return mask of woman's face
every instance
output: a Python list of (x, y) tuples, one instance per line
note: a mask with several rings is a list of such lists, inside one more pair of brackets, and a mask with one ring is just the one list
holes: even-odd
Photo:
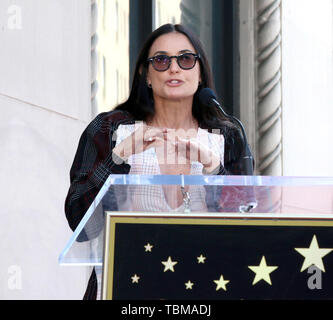
[[(172, 57), (170, 67), (165, 71), (159, 72), (154, 69), (151, 63), (149, 64), (147, 76), (147, 83), (151, 85), (155, 102), (160, 99), (165, 100), (180, 100), (192, 98), (196, 91), (201, 80), (200, 73), (200, 65), (198, 60), (192, 69), (186, 70), (182, 69), (178, 64), (176, 59)], [(188, 52), (196, 54), (197, 53), (188, 38), (184, 34), (177, 32), (174, 32), (165, 34), (157, 38), (152, 45), (149, 52), (149, 58), (161, 54), (171, 56), (176, 56)]]

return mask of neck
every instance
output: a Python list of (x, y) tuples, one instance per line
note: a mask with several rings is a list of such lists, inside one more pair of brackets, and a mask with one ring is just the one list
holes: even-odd
[(165, 128), (180, 129), (184, 129), (197, 128), (197, 122), (192, 114), (192, 99), (190, 102), (178, 101), (159, 102), (155, 101), (155, 113), (153, 117), (148, 121), (148, 125)]

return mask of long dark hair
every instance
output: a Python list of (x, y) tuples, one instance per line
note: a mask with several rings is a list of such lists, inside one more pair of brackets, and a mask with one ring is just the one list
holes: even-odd
[(148, 62), (147, 62), (149, 51), (154, 41), (161, 35), (173, 32), (178, 32), (184, 34), (189, 40), (200, 57), (199, 61), (201, 74), (201, 83), (198, 87), (193, 99), (192, 112), (193, 116), (198, 122), (200, 127), (209, 129), (218, 128), (224, 125), (230, 125), (229, 122), (218, 109), (201, 104), (198, 98), (198, 94), (201, 89), (207, 87), (214, 90), (214, 84), (211, 69), (201, 43), (199, 39), (187, 28), (180, 24), (165, 24), (160, 27), (151, 33), (144, 44), (141, 50), (137, 60), (132, 83), (131, 91), (128, 100), (116, 107), (116, 109), (124, 110), (128, 112), (133, 116), (135, 120), (141, 120), (145, 121), (154, 116), (154, 105), (152, 89), (147, 86), (146, 80), (148, 69)]

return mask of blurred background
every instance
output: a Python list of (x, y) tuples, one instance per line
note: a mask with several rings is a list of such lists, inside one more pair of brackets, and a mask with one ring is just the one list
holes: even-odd
[(69, 184), (69, 172), (81, 133), (92, 119), (100, 112), (108, 111), (127, 98), (137, 55), (145, 39), (150, 32), (165, 23), (181, 23), (191, 28), (200, 38), (206, 50), (213, 70), (218, 98), (228, 113), (237, 116), (244, 124), (256, 162), (256, 175), (289, 176), (333, 176), (332, 156), (333, 80), (333, 0), (14, 0), (1, 0), (0, 5), (0, 143), (1, 149), (0, 166), (1, 218), (0, 299), (82, 299), (89, 273), (86, 268), (59, 267), (57, 258), (72, 233), (67, 224), (63, 207)]

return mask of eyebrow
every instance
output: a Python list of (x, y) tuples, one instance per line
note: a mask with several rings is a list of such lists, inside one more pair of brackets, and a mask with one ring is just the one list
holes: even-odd
[[(157, 51), (152, 55), (154, 56), (158, 54), (166, 54), (169, 52), (165, 51)], [(180, 54), (188, 52), (192, 52), (194, 51), (187, 49), (183, 49), (185, 50), (180, 50), (178, 53)]]

